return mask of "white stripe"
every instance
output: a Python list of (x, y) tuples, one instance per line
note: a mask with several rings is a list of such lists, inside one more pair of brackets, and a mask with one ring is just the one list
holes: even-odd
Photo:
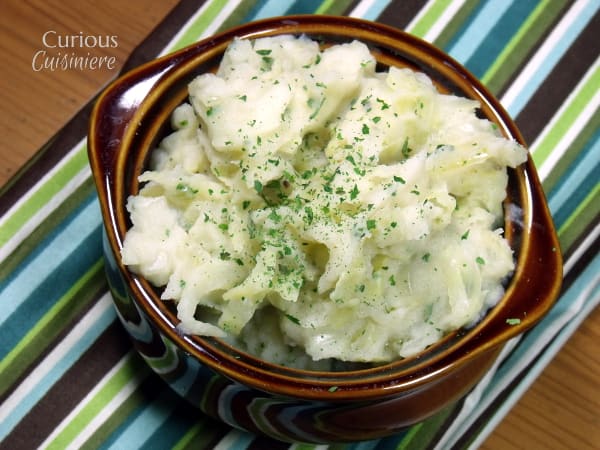
[(406, 28), (406, 31), (411, 32), (418, 22), (426, 15), (436, 2), (436, 0), (428, 0), (426, 4), (422, 7), (414, 18), (409, 23)]
[[(591, 298), (581, 307), (581, 311), (574, 317), (564, 321), (562, 326), (558, 334), (552, 341), (549, 346), (532, 368), (519, 383), (519, 386), (513, 390), (500, 406), (493, 416), (487, 422), (474, 441), (471, 448), (476, 449), (492, 432), (511, 409), (520, 399), (523, 394), (535, 381), (552, 360), (558, 352), (586, 318), (600, 303), (600, 295), (592, 296), (592, 291), (600, 286), (600, 276), (596, 276), (586, 287), (586, 290), (579, 296), (579, 300), (587, 295)], [(473, 415), (478, 418), (478, 413)]]
[[(194, 41), (181, 43), (184, 46), (189, 45), (196, 41), (198, 41), (215, 33), (218, 29), (241, 2), (241, 0), (234, 0), (232, 1), (228, 1), (225, 6), (217, 15), (207, 28), (198, 36), (194, 40)], [(162, 56), (177, 50), (175, 45), (189, 29), (189, 25), (195, 22), (214, 2), (206, 2), (187, 22), (186, 26), (181, 29), (169, 42), (161, 52), (159, 56)]]
[(190, 24), (194, 22), (211, 6), (214, 0), (205, 2), (187, 21), (186, 25), (181, 28), (179, 32), (177, 32), (159, 54), (158, 56), (163, 56), (167, 54), (176, 50), (174, 46), (188, 30)]
[[(98, 429), (130, 396), (146, 377), (148, 373), (147, 371), (140, 371), (134, 375), (108, 403), (94, 417), (77, 435), (67, 448), (72, 449), (80, 448)], [(134, 354), (133, 350), (122, 358), (97, 384), (63, 420), (41, 445), (40, 448), (46, 448), (54, 443), (53, 442), (81, 412), (112, 379), (125, 365), (129, 364)]]
[[(91, 176), (90, 167), (87, 165), (77, 174), (58, 192), (53, 196), (52, 200), (38, 210), (32, 217), (28, 219), (18, 231), (0, 248), (0, 263), (2, 263), (23, 241), (45, 219), (70, 195), (85, 181)], [(0, 219), (0, 230), (13, 214), (14, 214), (39, 191), (43, 190), (50, 179), (76, 156), (82, 148), (85, 142), (86, 138), (84, 138), (74, 147), (50, 170), (16, 202), (12, 206)]]
[[(90, 169), (87, 165), (76, 175), (53, 197), (52, 201), (42, 206), (0, 249), (0, 264), (4, 261), (35, 229), (45, 219), (70, 195), (85, 181), (92, 175)], [(26, 193), (17, 200), (13, 205), (0, 219), (0, 230), (11, 216), (36, 193), (44, 188), (47, 182), (59, 171), (74, 158), (85, 145), (87, 137), (84, 137)], [(239, 4), (241, 0), (229, 1), (208, 28), (204, 31), (203, 36), (213, 33)], [(159, 57), (175, 49), (171, 48), (189, 28), (183, 27), (170, 41), (160, 54)], [(211, 2), (206, 2), (192, 17), (188, 24), (192, 23), (210, 7)]]
[[(554, 147), (551, 152), (538, 170), (541, 180), (545, 180), (552, 170), (567, 151), (570, 146), (590, 120), (597, 115), (600, 105), (600, 90), (597, 90), (595, 94), (580, 114), (577, 119)], [(579, 92), (583, 86), (597, 69), (600, 63), (600, 57), (571, 94), (561, 109), (561, 111), (568, 107), (573, 99)], [(552, 126), (561, 117), (557, 113), (548, 126)], [(538, 137), (532, 147), (533, 155), (537, 148), (536, 144), (541, 142)]]
[(469, 423), (477, 417), (472, 415), (473, 410), (477, 409), (477, 405), (481, 402), (486, 390), (492, 382), (498, 368), (503, 361), (510, 356), (511, 352), (520, 341), (520, 335), (505, 343), (498, 357), (492, 366), (479, 382), (465, 398), (460, 410), (451, 423), (444, 431), (443, 435), (436, 444), (435, 450), (443, 450), (450, 447), (449, 443), (457, 436), (463, 436), (458, 434), (459, 429)]
[(458, 38), (448, 50), (449, 54), (462, 63), (468, 61), (475, 53), (488, 35), (487, 31), (498, 23), (499, 19), (503, 16), (513, 3), (512, 1), (495, 1), (491, 2), (485, 2), (473, 17), (473, 19), (463, 31)]
[(163, 426), (169, 419), (178, 403), (174, 392), (165, 384), (160, 388), (158, 388), (158, 395), (151, 401), (146, 400), (145, 404), (141, 406), (137, 413), (123, 425), (119, 429), (118, 438), (107, 447), (107, 450), (121, 450), (125, 449), (130, 450), (138, 449), (153, 448), (152, 440), (157, 430)]
[(108, 293), (100, 298), (97, 302), (61, 341), (57, 345), (35, 368), (19, 385), (3, 403), (0, 412), (0, 441), (21, 419), (22, 413), (14, 413), (17, 408), (29, 410), (31, 402), (36, 402), (40, 399), (30, 397), (34, 390), (42, 383), (48, 383), (47, 379), (52, 372), (62, 372), (54, 374), (54, 378), (60, 378), (63, 372), (67, 370), (69, 365), (67, 356), (75, 347), (80, 346), (86, 335), (99, 317), (103, 316), (107, 311), (112, 309), (112, 302)]
[(99, 413), (95, 415), (93, 420), (83, 429), (77, 437), (67, 448), (70, 449), (80, 449), (87, 440), (99, 429), (101, 425), (105, 423), (114, 413), (133, 393), (147, 376), (147, 372), (141, 372), (136, 374), (103, 409)]
[[(240, 443), (244, 442), (249, 440), (249, 436), (245, 433), (239, 430), (234, 428), (222, 438), (220, 442), (214, 447), (214, 450), (230, 450), (233, 448), (239, 448)], [(233, 447), (236, 445), (237, 443), (237, 447)]]
[(241, 0), (234, 1), (230, 0), (210, 24), (204, 31), (198, 39), (204, 38), (216, 33), (219, 28), (237, 7), (241, 2)]
[[(463, 6), (466, 0), (455, 0), (450, 3), (443, 12), (441, 16), (437, 20), (425, 34), (422, 38), (429, 42), (434, 42), (452, 19), (460, 8)], [(421, 18), (426, 14), (428, 9), (434, 5), (435, 0), (428, 1), (427, 7), (421, 10), (417, 16), (411, 21), (407, 28), (409, 32), (413, 29)]]
[(501, 102), (512, 115), (516, 115), (519, 111), (514, 110), (513, 105), (522, 95), (523, 90), (526, 88), (531, 79), (535, 77), (539, 70), (546, 62), (556, 50), (557, 44), (564, 40), (565, 35), (570, 32), (571, 26), (577, 21), (582, 10), (584, 10), (587, 2), (583, 1), (577, 1), (562, 18), (533, 56), (501, 98)]
[(565, 262), (563, 269), (563, 277), (566, 277), (575, 264), (587, 250), (591, 248), (592, 244), (593, 244), (600, 234), (600, 223), (597, 223), (593, 230), (587, 234), (585, 238), (572, 254), (570, 258)]
[[(540, 360), (536, 361), (519, 385), (505, 401), (493, 421), (496, 426), (502, 417), (518, 400), (524, 392), (543, 370), (578, 326), (599, 302), (600, 296), (593, 294), (600, 282), (600, 273), (594, 276), (573, 299), (566, 309), (559, 317), (543, 319), (548, 323), (538, 325), (545, 328), (537, 337), (533, 343), (527, 343), (530, 347), (518, 360), (510, 363), (511, 373), (520, 373), (539, 356), (539, 348), (549, 345), (542, 353)], [(468, 428), (503, 391), (515, 380), (511, 374), (507, 374), (495, 381), (484, 397), (477, 402), (475, 406), (465, 404), (459, 415), (463, 420), (456, 420), (445, 432), (444, 436), (438, 441), (436, 449), (450, 448), (466, 432)]]
[[(95, 200), (84, 203), (82, 208), (77, 211), (75, 217), (59, 233), (52, 237), (51, 241), (45, 246), (32, 258), (21, 265), (21, 270), (15, 272), (15, 276), (9, 279), (0, 290), (0, 301), (3, 305), (0, 311), (0, 326), (2, 326), (21, 308), (23, 304), (31, 299), (35, 299), (36, 291), (56, 273), (57, 267), (62, 263), (99, 229), (99, 224), (101, 220), (98, 206)], [(40, 298), (38, 307), (51, 306), (48, 301), (44, 302)], [(57, 299), (61, 292), (56, 292)]]
[[(574, 99), (579, 93), (587, 81), (597, 69), (600, 62), (600, 58), (595, 61), (593, 66), (588, 70), (586, 74), (569, 95), (560, 107), (555, 113), (550, 121), (546, 125), (536, 139), (530, 146), (530, 152), (534, 155), (539, 149), (540, 144), (544, 141), (546, 137), (553, 129), (556, 125), (557, 122), (561, 120), (564, 113), (571, 105)], [(556, 149), (553, 149), (552, 153), (555, 153)]]
[(372, 6), (375, 1), (376, 0), (363, 0), (358, 4), (357, 4), (355, 8), (350, 12), (349, 16), (359, 18), (363, 17), (371, 6)]
[(271, 17), (280, 16), (285, 14), (289, 6), (288, 2), (283, 2), (279, 0), (267, 0), (254, 15), (250, 20), (256, 20)]
[(391, 0), (363, 0), (350, 12), (349, 16), (374, 21), (381, 15), (384, 10), (391, 2)]

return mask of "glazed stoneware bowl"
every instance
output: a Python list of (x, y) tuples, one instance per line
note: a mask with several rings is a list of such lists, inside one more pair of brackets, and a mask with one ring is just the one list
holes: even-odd
[(349, 18), (314, 16), (291, 16), (250, 23), (212, 37), (133, 70), (111, 84), (100, 96), (94, 108), (89, 133), (89, 155), (105, 226), (105, 247), (107, 275), (118, 315), (142, 358), (178, 393), (205, 413), (241, 429), (286, 441), (321, 443), (371, 439), (390, 435), (427, 418), (464, 396), (485, 374), (506, 341), (530, 328), (550, 309), (560, 289), (562, 261), (554, 228), (532, 160), (510, 172), (505, 207), (505, 235), (515, 253), (516, 269), (500, 302), (474, 327), (455, 332), (417, 356), (379, 366), (352, 371), (330, 372), (301, 371), (265, 362), (232, 347), (217, 339), (179, 334), (176, 314), (147, 281), (128, 270), (120, 261), (120, 249), (130, 223), (125, 206), (127, 197), (138, 192), (137, 176), (144, 170), (150, 151), (169, 131), (169, 117), (174, 108), (186, 100), (188, 83), (199, 74), (216, 69), (225, 50), (234, 37), (255, 38), (284, 34), (303, 34), (326, 45), (359, 40), (367, 44), (382, 69), (389, 66), (407, 67), (425, 72), (442, 91), (479, 100), (481, 115), (495, 123), (505, 136), (523, 143), (519, 131), (495, 98), (458, 63), (434, 47), (399, 30), (375, 23)]

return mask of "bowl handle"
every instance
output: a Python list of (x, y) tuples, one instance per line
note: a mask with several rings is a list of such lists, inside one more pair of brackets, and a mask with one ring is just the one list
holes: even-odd
[(479, 340), (489, 346), (500, 344), (530, 329), (551, 309), (560, 293), (563, 276), (563, 260), (558, 238), (538, 175), (530, 156), (524, 167), (524, 186), (529, 210), (524, 212), (522, 232), (528, 234), (529, 239), (523, 242), (523, 247), (519, 256), (518, 269), (514, 276), (515, 282), (508, 286), (505, 296), (505, 304), (491, 311), (480, 325), (482, 330)]

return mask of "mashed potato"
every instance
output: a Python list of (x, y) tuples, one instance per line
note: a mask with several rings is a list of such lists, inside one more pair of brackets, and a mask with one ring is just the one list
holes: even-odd
[(526, 160), (526, 149), (500, 135), (491, 122), (476, 117), (477, 101), (439, 93), (425, 74), (392, 67), (386, 73), (376, 71), (376, 62), (366, 46), (358, 41), (321, 50), (317, 43), (306, 38), (283, 36), (254, 40), (235, 40), (229, 47), (216, 74), (202, 74), (189, 84), (189, 101), (172, 112), (173, 131), (152, 154), (150, 169), (139, 177), (144, 186), (127, 204), (133, 226), (125, 237), (122, 262), (163, 290), (162, 299), (175, 301), (182, 332), (229, 338), (260, 356), (284, 364), (303, 364), (332, 358), (344, 361), (379, 362), (414, 355), (456, 328), (471, 325), (503, 295), (502, 281), (514, 270), (513, 256), (501, 230), (508, 167), (515, 167)]

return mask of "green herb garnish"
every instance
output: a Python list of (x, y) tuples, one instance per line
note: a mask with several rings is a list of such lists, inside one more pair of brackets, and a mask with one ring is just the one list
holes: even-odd
[(285, 317), (292, 322), (297, 325), (300, 325), (300, 320), (292, 315), (288, 314), (285, 314)]

